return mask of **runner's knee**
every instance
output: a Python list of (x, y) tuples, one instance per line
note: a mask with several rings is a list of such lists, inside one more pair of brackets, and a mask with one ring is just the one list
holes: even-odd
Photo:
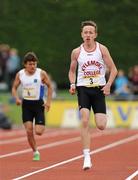
[(97, 128), (101, 130), (104, 130), (106, 126), (104, 125), (97, 125)]
[(36, 129), (36, 135), (40, 136), (44, 133), (41, 131), (37, 131)]
[(96, 125), (97, 123), (97, 128), (101, 130), (104, 130), (106, 127), (106, 121), (107, 123), (106, 119), (102, 119), (101, 121), (97, 121)]
[(107, 118), (105, 114), (104, 115), (102, 114), (96, 114), (95, 117), (96, 125), (98, 129), (103, 130), (106, 128)]
[(36, 135), (41, 136), (43, 134), (44, 130), (44, 128), (36, 128), (35, 131)]

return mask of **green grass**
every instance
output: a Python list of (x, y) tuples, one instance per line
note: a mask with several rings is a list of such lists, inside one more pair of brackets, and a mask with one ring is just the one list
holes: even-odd
[(68, 90), (58, 90), (57, 95), (57, 99), (66, 100), (77, 100), (77, 95), (75, 94), (76, 95), (71, 95)]
[(8, 100), (10, 96), (10, 93), (0, 93), (0, 103), (8, 103)]
[(10, 102), (11, 98), (12, 98), (10, 93), (0, 93), (0, 102), (2, 105), (3, 110), (6, 115), (10, 119), (13, 124), (20, 124), (22, 123), (21, 116), (21, 107), (16, 106), (16, 105), (17, 104), (13, 103)]

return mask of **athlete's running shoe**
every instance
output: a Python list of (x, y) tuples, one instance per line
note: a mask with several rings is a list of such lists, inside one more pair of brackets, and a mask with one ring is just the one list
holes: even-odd
[(92, 166), (91, 159), (88, 155), (88, 157), (84, 157), (83, 170), (87, 170), (91, 168)]
[(33, 160), (34, 161), (39, 161), (40, 159), (40, 154), (37, 150), (35, 153), (34, 151)]

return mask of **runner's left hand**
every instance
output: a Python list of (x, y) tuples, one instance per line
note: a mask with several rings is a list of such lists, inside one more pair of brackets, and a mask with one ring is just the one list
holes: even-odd
[(50, 111), (50, 104), (47, 102), (46, 101), (43, 105), (48, 113), (49, 109)]
[(107, 96), (108, 95), (110, 95), (110, 85), (106, 84), (101, 90), (103, 91), (103, 94)]

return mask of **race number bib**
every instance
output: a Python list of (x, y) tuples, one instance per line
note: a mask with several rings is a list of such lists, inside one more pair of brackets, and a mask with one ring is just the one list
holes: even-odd
[(84, 79), (86, 80), (85, 81), (88, 87), (92, 87), (99, 86), (99, 77), (88, 77)]
[(35, 100), (37, 96), (37, 90), (34, 88), (24, 88), (23, 91), (23, 98), (25, 99), (29, 99), (27, 100), (31, 99), (29, 100)]

